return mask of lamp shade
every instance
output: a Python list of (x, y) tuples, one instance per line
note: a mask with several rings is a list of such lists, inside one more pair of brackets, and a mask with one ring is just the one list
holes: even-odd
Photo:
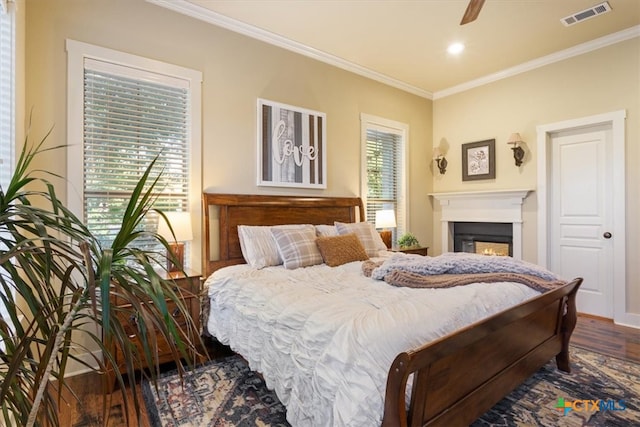
[(519, 133), (512, 133), (509, 137), (507, 143), (508, 144), (512, 144), (516, 145), (522, 142), (524, 142), (522, 139), (522, 138)]
[[(191, 221), (191, 217), (189, 212), (165, 212), (167, 219), (171, 225), (175, 234), (175, 242), (182, 242), (193, 240), (193, 235)], [(168, 225), (161, 216), (159, 219), (157, 233), (163, 237), (169, 242), (173, 242), (174, 238)]]
[(396, 227), (396, 223), (395, 214), (393, 209), (385, 209), (376, 211), (375, 224), (375, 228), (391, 228)]
[(435, 147), (433, 148), (432, 157), (433, 159), (437, 159), (443, 156), (442, 149), (441, 151), (440, 147)]

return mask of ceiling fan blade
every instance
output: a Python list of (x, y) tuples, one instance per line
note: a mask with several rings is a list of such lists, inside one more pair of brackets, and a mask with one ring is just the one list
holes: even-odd
[(463, 17), (459, 25), (463, 25), (473, 21), (477, 18), (484, 4), (485, 0), (470, 0), (470, 1)]

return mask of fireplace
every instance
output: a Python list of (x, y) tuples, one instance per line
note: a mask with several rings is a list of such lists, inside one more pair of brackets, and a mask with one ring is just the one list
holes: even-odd
[[(459, 251), (488, 253), (495, 252), (504, 253), (506, 247), (510, 256), (517, 259), (522, 259), (522, 203), (531, 190), (500, 190), (496, 191), (487, 191), (436, 193), (429, 194), (441, 204), (441, 252)], [(463, 231), (465, 238), (457, 239), (455, 227), (458, 223), (474, 224), (470, 231)]]
[(513, 256), (513, 227), (511, 223), (470, 222), (453, 222), (453, 230), (454, 252), (465, 252), (486, 255)]

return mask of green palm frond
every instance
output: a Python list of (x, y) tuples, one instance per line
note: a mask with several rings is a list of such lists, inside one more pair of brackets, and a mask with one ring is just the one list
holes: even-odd
[[(152, 178), (153, 161), (140, 178), (122, 219), (122, 226), (110, 248), (102, 248), (98, 239), (87, 228), (58, 198), (54, 185), (41, 175), (56, 176), (32, 169), (33, 159), (45, 152), (61, 148), (43, 146), (48, 133), (39, 143), (32, 145), (25, 143), (16, 164), (14, 175), (6, 188), (0, 188), (0, 300), (7, 309), (0, 319), (0, 424), (37, 425), (59, 426), (58, 409), (62, 390), (69, 388), (63, 376), (70, 360), (75, 360), (98, 372), (113, 372), (117, 383), (124, 389), (126, 380), (118, 368), (109, 343), (115, 343), (125, 357), (127, 378), (131, 387), (136, 388), (134, 372), (144, 366), (152, 367), (146, 374), (154, 381), (158, 371), (157, 338), (166, 340), (176, 363), (182, 358), (190, 360), (195, 353), (195, 345), (185, 339), (168, 308), (167, 301), (171, 301), (183, 312), (188, 313), (172, 281), (163, 279), (158, 254), (133, 247), (135, 240), (142, 236), (152, 237), (168, 249), (167, 241), (155, 233), (140, 230), (144, 217), (153, 207), (158, 177)], [(72, 349), (88, 341), (102, 350), (105, 358), (90, 365), (75, 356)], [(139, 334), (142, 338), (140, 348), (131, 343), (121, 319), (136, 318)], [(124, 304), (112, 305), (111, 300), (115, 292)], [(128, 407), (132, 398), (122, 391), (124, 404)], [(137, 393), (132, 393), (133, 403), (140, 414)], [(56, 387), (48, 386), (50, 380), (57, 380)]]

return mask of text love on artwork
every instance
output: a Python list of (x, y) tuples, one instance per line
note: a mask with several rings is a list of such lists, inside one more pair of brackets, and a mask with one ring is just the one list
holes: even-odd
[(281, 120), (276, 123), (273, 129), (273, 133), (276, 137), (276, 141), (280, 141), (280, 144), (272, 144), (272, 155), (274, 160), (280, 164), (283, 164), (286, 160), (292, 156), (296, 165), (301, 166), (305, 161), (317, 159), (317, 151), (315, 147), (311, 146), (296, 145), (291, 139), (282, 139), (287, 127), (285, 121)]

